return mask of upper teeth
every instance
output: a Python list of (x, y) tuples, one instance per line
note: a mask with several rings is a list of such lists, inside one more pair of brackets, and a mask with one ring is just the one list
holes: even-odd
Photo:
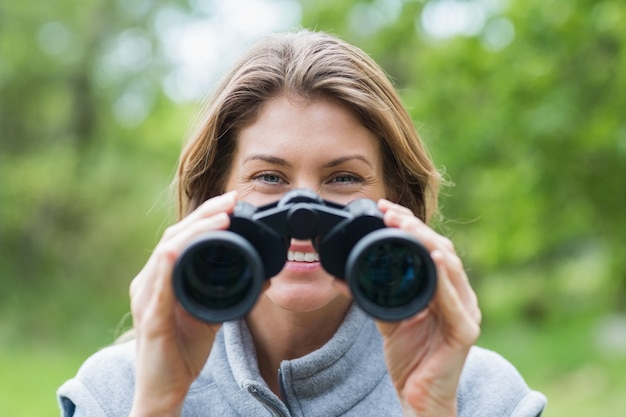
[(287, 256), (289, 261), (306, 262), (314, 262), (319, 261), (319, 255), (315, 252), (305, 252), (293, 251), (289, 251)]

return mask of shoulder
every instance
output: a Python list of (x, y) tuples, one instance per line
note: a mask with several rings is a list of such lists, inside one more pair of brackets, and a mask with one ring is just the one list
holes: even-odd
[(493, 416), (528, 417), (535, 417), (540, 415), (546, 404), (546, 399), (541, 393), (531, 390), (516, 368), (508, 361), (500, 355), (492, 351), (474, 346), (470, 352), (463, 370), (459, 386), (458, 394), (460, 417)]
[(75, 407), (84, 411), (91, 410), (85, 415), (92, 416), (127, 415), (130, 410), (134, 388), (134, 374), (135, 350), (134, 341), (109, 346), (95, 353), (83, 363), (75, 377), (65, 382), (59, 389), (57, 393), (59, 402), (64, 414), (71, 416)]
[(99, 390), (104, 389), (103, 385), (113, 385), (109, 383), (102, 385), (101, 381), (113, 382), (130, 386), (134, 385), (135, 351), (135, 340), (114, 345), (105, 348), (97, 352), (87, 359), (78, 371), (76, 378), (77, 378)]

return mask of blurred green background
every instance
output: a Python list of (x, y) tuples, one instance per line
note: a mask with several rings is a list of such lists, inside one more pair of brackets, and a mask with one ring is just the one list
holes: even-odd
[(626, 409), (626, 88), (626, 2), (619, 0), (372, 0), (236, 0), (82, 0), (27, 1), (3, 0), (0, 4), (0, 312), (0, 415), (13, 417), (56, 416), (55, 390), (94, 351), (108, 344), (128, 325), (128, 284), (142, 266), (164, 229), (174, 219), (170, 185), (180, 146), (202, 96), (246, 45), (264, 33), (302, 26), (332, 32), (356, 44), (372, 55), (393, 78), (436, 162), (452, 185), (443, 190), (442, 216), (434, 226), (456, 242), (481, 302), (485, 322), (479, 344), (497, 350), (516, 365), (532, 386), (549, 396), (548, 416), (623, 416)]

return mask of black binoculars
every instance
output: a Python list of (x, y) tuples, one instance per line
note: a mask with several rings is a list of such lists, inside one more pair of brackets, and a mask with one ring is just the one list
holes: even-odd
[(395, 321), (410, 317), (425, 308), (433, 296), (436, 286), (436, 270), (428, 251), (411, 235), (397, 228), (389, 228), (384, 225), (383, 216), (373, 200), (359, 198), (344, 206), (321, 199), (314, 191), (298, 189), (285, 194), (278, 202), (259, 207), (243, 202), (237, 202), (228, 229), (209, 232), (191, 243), (177, 259), (173, 273), (174, 290), (179, 302), (192, 315), (206, 322), (224, 322), (244, 316), (256, 303), (265, 280), (277, 275), (285, 265), (291, 239), (310, 240), (318, 254), (321, 265), (329, 274), (347, 282), (355, 302), (368, 314), (380, 320)]

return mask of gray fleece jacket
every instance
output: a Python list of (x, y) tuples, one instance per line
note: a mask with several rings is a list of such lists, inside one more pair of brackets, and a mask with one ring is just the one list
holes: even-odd
[[(283, 401), (270, 391), (260, 375), (251, 337), (244, 320), (225, 323), (218, 335), (207, 363), (200, 375), (190, 388), (183, 409), (183, 417), (208, 416), (231, 417), (268, 416), (316, 416), (323, 417), (342, 416), (365, 417), (402, 416), (399, 401), (384, 362), (381, 337), (373, 321), (357, 308), (353, 307), (335, 336), (323, 347), (301, 358), (283, 362), (278, 372), (281, 384)], [(534, 417), (540, 415), (547, 401), (543, 395), (530, 389), (515, 368), (498, 354), (474, 346), (471, 351), (465, 365), (458, 390), (459, 417)], [(59, 388), (58, 396), (62, 417), (109, 417), (128, 416), (131, 406), (134, 388), (134, 341), (105, 348), (95, 354), (85, 362), (76, 375)]]

